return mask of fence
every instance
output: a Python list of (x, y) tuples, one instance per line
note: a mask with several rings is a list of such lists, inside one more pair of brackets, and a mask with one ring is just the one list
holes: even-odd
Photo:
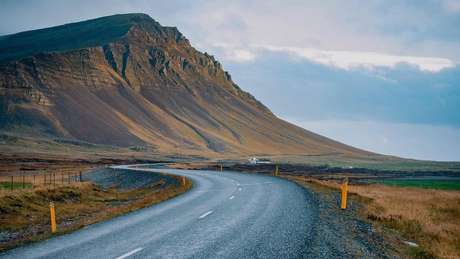
[(11, 173), (7, 175), (0, 175), (0, 189), (8, 190), (25, 189), (33, 188), (38, 187), (53, 187), (65, 185), (69, 185), (76, 182), (82, 182), (82, 171), (77, 172), (73, 171), (60, 170), (58, 171), (49, 172), (47, 171), (36, 171), (32, 172), (22, 171)]

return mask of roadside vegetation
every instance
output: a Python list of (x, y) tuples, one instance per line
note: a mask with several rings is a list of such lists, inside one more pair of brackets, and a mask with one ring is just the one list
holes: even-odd
[(460, 162), (449, 162), (427, 161), (397, 158), (397, 157), (377, 155), (371, 155), (367, 157), (348, 157), (333, 155), (303, 156), (290, 155), (288, 156), (268, 156), (266, 157), (281, 164), (301, 164), (315, 166), (327, 166), (331, 168), (337, 167), (340, 168), (359, 168), (371, 170), (386, 171), (394, 171), (415, 172), (432, 171), (437, 172), (441, 171), (446, 172), (460, 172)]
[(447, 180), (423, 179), (387, 179), (381, 181), (382, 184), (391, 186), (406, 187), (421, 188), (428, 189), (451, 190), (460, 190), (460, 180), (455, 180), (451, 179)]
[(20, 183), (2, 182), (0, 182), (0, 189), (14, 190), (21, 189), (27, 189), (32, 188), (32, 184), (30, 183), (23, 183), (25, 184)]
[(75, 230), (85, 226), (154, 204), (176, 196), (184, 192), (192, 186), (191, 181), (187, 179), (183, 182), (181, 178), (170, 176), (176, 179), (175, 184), (166, 185), (166, 181), (161, 180), (143, 188), (126, 190), (121, 190), (114, 187), (105, 189), (89, 182), (76, 182), (69, 184), (55, 186), (51, 185), (43, 185), (32, 188), (10, 189), (0, 189), (0, 251), (8, 249), (26, 243), (43, 239), (52, 236), (50, 232), (49, 211), (49, 203), (54, 202), (56, 210), (57, 235)]
[[(414, 243), (413, 245), (401, 243), (396, 245), (401, 247), (410, 256), (414, 258), (460, 258), (460, 191), (441, 190), (407, 187), (387, 186), (379, 184), (359, 185), (349, 184), (350, 202), (357, 199), (363, 205), (360, 213), (364, 217), (387, 230), (399, 233), (404, 241)], [(295, 179), (299, 182), (306, 182), (310, 185), (317, 185), (338, 190), (340, 189), (340, 183), (332, 180), (320, 180), (311, 178), (295, 177), (289, 177)]]

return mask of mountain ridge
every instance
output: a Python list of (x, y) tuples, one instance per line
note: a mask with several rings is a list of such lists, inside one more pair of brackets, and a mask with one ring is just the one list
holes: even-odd
[[(156, 25), (160, 28), (160, 24), (146, 14), (137, 13), (131, 14), (120, 14), (101, 17), (84, 21), (70, 23), (41, 29), (32, 30), (6, 35), (0, 36), (0, 61), (6, 61), (17, 60), (43, 52), (56, 52), (60, 50), (73, 50), (81, 48), (94, 47), (106, 44), (110, 42), (118, 39), (126, 35), (131, 27), (142, 22), (148, 22)], [(75, 40), (77, 34), (84, 39)], [(26, 52), (20, 53), (14, 52), (21, 50)], [(66, 39), (71, 35), (73, 39)], [(30, 50), (30, 46), (37, 47)], [(169, 28), (177, 30), (174, 26)], [(27, 41), (32, 38), (34, 42)], [(7, 47), (15, 47), (10, 49)], [(25, 48), (25, 50), (19, 48)]]
[[(164, 27), (145, 14), (122, 14), (0, 37), (0, 50), (9, 52), (0, 56), (0, 129), (8, 131), (20, 131), (26, 128), (34, 132), (95, 143), (123, 146), (149, 145), (161, 152), (179, 152), (210, 155), (218, 153), (249, 154), (259, 153), (274, 154), (310, 154), (337, 153), (347, 155), (369, 155), (369, 153), (334, 141), (305, 130), (279, 119), (265, 106), (233, 82), (229, 73), (223, 70), (222, 65), (211, 55), (197, 51), (175, 27)], [(34, 43), (20, 43), (35, 38)], [(93, 36), (105, 33), (102, 39)], [(79, 41), (69, 42), (77, 37)], [(93, 42), (95, 46), (86, 46)]]

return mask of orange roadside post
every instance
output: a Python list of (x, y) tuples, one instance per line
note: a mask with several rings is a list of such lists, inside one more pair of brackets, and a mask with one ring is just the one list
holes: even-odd
[(56, 232), (56, 224), (55, 213), (55, 209), (54, 202), (50, 202), (49, 206), (50, 208), (50, 218), (51, 232), (54, 233)]
[(341, 209), (346, 209), (347, 205), (347, 201), (348, 183), (348, 178), (345, 178), (344, 181), (341, 186)]
[(279, 174), (279, 167), (277, 164), (275, 167), (274, 176), (278, 176)]

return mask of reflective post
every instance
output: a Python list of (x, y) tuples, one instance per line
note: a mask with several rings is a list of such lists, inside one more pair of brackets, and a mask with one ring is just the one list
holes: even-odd
[(56, 224), (55, 213), (55, 209), (54, 202), (50, 202), (49, 206), (50, 208), (50, 220), (51, 228), (51, 232), (54, 233), (56, 232)]
[(345, 178), (345, 179), (341, 186), (341, 209), (346, 209), (347, 205), (347, 201), (348, 183), (348, 178)]

